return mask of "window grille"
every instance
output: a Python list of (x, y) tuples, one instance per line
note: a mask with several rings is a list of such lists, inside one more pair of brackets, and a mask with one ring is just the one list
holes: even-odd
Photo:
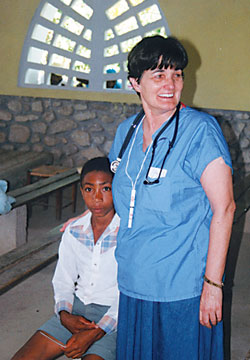
[(113, 91), (126, 93), (131, 92), (131, 87), (127, 79), (127, 55), (133, 46), (145, 36), (157, 34), (165, 36), (170, 34), (166, 19), (157, 1), (149, 0), (63, 0), (42, 0), (39, 5), (30, 24), (23, 48), (20, 65), (18, 83), (21, 87), (44, 88), (52, 88), (56, 86), (61, 89), (101, 92), (106, 91)]

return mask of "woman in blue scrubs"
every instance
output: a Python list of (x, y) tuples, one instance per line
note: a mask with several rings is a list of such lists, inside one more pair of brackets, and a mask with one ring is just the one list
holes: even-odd
[(113, 183), (113, 196), (116, 210), (121, 219), (120, 229), (118, 235), (116, 255), (118, 263), (118, 281), (120, 292), (120, 302), (118, 327), (117, 360), (197, 360), (223, 360), (222, 292), (224, 271), (235, 207), (232, 186), (232, 167), (228, 148), (217, 121), (212, 117), (189, 107), (180, 102), (183, 86), (183, 70), (188, 62), (186, 51), (178, 40), (171, 37), (154, 36), (142, 39), (131, 51), (128, 57), (128, 79), (140, 98), (143, 111), (137, 116), (132, 116), (121, 123), (117, 131), (109, 156), (112, 163), (112, 169), (116, 172)]

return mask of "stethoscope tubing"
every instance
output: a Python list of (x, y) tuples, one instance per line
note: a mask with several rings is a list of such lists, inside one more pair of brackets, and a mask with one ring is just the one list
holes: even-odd
[[(149, 166), (146, 175), (146, 177), (143, 183), (146, 185), (150, 185), (158, 183), (161, 176), (162, 172), (166, 159), (174, 145), (177, 135), (178, 131), (179, 119), (179, 114), (181, 103), (179, 102), (174, 113), (157, 135), (154, 140), (152, 146), (152, 154)], [(170, 142), (169, 141), (169, 146), (162, 163), (157, 179), (153, 181), (149, 181), (148, 178), (149, 172), (153, 162), (155, 154), (155, 150), (157, 145), (157, 142), (162, 133), (170, 126), (175, 118), (175, 127), (173, 136)], [(145, 114), (143, 108), (137, 115), (129, 129), (121, 148), (117, 159), (112, 162), (110, 167), (112, 172), (116, 172), (125, 151), (138, 125), (139, 125)]]

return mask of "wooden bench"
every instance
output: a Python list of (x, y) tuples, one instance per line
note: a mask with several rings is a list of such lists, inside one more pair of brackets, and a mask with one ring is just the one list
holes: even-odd
[(56, 218), (60, 220), (62, 209), (62, 190), (68, 186), (72, 186), (72, 209), (74, 213), (76, 210), (76, 206), (77, 184), (80, 180), (80, 176), (76, 169), (70, 169), (68, 170), (53, 176), (38, 181), (32, 184), (23, 186), (23, 187), (7, 192), (7, 194), (15, 198), (16, 202), (12, 204), (12, 210), (7, 214), (0, 216), (0, 256), (26, 243), (27, 241), (27, 207), (34, 201), (55, 192), (56, 196)]
[(27, 171), (32, 168), (42, 165), (46, 164), (47, 165), (52, 163), (53, 159), (53, 155), (49, 153), (44, 152), (40, 153), (36, 152), (27, 152), (22, 151), (8, 150), (0, 149), (0, 179), (7, 181), (9, 186), (9, 190), (13, 190), (17, 188), (25, 185), (27, 180)]
[(61, 219), (62, 203), (62, 192), (65, 187), (72, 185), (72, 209), (74, 213), (76, 210), (76, 206), (77, 184), (80, 180), (80, 176), (76, 168), (73, 168), (53, 176), (38, 181), (32, 184), (26, 185), (18, 189), (10, 191), (7, 194), (15, 198), (16, 202), (13, 204), (12, 208), (16, 208), (29, 203), (37, 199), (50, 194), (55, 191), (56, 194), (56, 218), (60, 220)]

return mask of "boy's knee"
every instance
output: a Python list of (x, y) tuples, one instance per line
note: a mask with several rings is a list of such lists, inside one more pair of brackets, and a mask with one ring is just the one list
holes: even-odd
[(82, 358), (82, 359), (87, 360), (104, 360), (103, 358), (95, 354), (89, 354), (83, 357)]

